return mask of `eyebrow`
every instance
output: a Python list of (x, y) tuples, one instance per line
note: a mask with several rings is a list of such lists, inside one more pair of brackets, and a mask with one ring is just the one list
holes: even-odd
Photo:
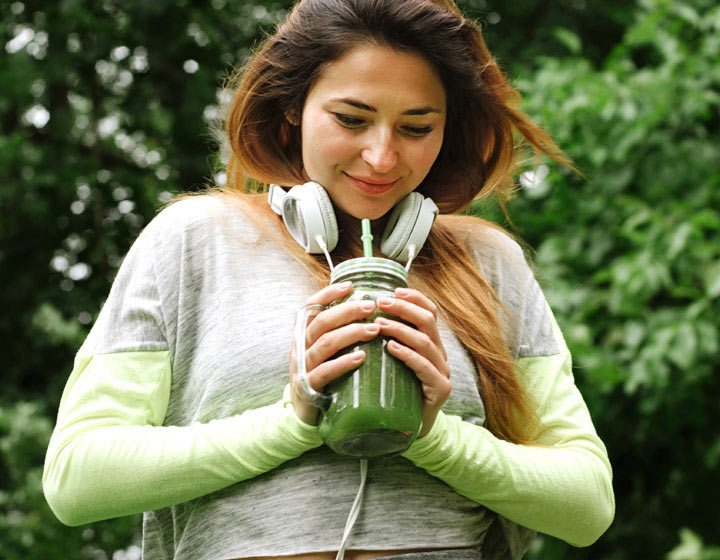
[[(331, 101), (344, 103), (359, 109), (372, 112), (377, 112), (376, 108), (351, 98), (333, 98)], [(442, 113), (439, 109), (429, 106), (416, 108), (405, 111), (401, 114), (410, 116), (419, 115), (425, 115), (431, 113)]]

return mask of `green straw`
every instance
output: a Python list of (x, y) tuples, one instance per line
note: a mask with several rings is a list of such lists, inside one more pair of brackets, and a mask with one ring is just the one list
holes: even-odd
[(362, 219), (361, 222), (362, 233), (361, 238), (363, 245), (363, 252), (365, 258), (373, 258), (373, 251), (372, 246), (373, 236), (371, 232), (371, 221), (368, 219)]

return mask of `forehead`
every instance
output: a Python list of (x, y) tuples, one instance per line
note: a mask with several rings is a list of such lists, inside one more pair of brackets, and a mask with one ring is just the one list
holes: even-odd
[(430, 63), (420, 55), (410, 52), (396, 50), (390, 47), (369, 44), (356, 47), (337, 60), (325, 66), (309, 91), (308, 98), (357, 98), (368, 104), (382, 109), (383, 107), (412, 108), (419, 106), (435, 106), (444, 111), (446, 99), (445, 90), (436, 72)]

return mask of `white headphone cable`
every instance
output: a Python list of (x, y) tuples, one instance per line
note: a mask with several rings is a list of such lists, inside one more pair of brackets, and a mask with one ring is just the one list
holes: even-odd
[(406, 273), (408, 272), (413, 261), (416, 255), (415, 253), (416, 249), (416, 248), (415, 244), (409, 244), (408, 247), (408, 260), (406, 265), (405, 268)]
[(327, 249), (327, 245), (324, 238), (319, 234), (315, 236), (315, 240), (322, 249), (330, 268), (330, 272), (332, 272), (334, 268), (331, 258)]
[(347, 540), (356, 521), (362, 502), (367, 477), (368, 463), (367, 459), (361, 459), (360, 462), (361, 480), (359, 488), (348, 517), (341, 544), (337, 554), (335, 560), (343, 560)]

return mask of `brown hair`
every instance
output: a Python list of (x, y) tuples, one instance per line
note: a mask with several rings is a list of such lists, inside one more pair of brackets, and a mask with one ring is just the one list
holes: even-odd
[[(443, 145), (435, 163), (417, 191), (434, 199), (442, 214), (457, 213), (475, 199), (495, 194), (501, 202), (510, 195), (512, 185), (510, 177), (516, 154), (513, 132), (518, 131), (538, 154), (543, 153), (564, 164), (570, 164), (550, 138), (515, 106), (520, 99), (488, 51), (477, 24), (464, 18), (452, 0), (301, 0), (273, 35), (267, 39), (230, 82), (235, 93), (224, 124), (231, 149), (224, 195), (252, 205), (253, 211), (247, 213), (257, 221), (312, 273), (320, 284), (327, 282), (328, 268), (323, 259), (306, 253), (291, 240), (284, 228), (272, 231), (268, 224), (278, 224), (279, 218), (255, 197), (244, 193), (263, 191), (269, 183), (291, 185), (303, 182), (300, 128), (289, 123), (286, 115), (300, 115), (308, 91), (324, 67), (361, 43), (371, 43), (422, 55), (436, 70), (446, 90), (448, 112)], [(463, 238), (496, 226), (469, 216), (440, 216), (414, 265), (410, 281), (436, 302), (444, 317), (475, 362), (489, 430), (504, 440), (527, 443), (534, 416), (515, 374), (515, 364), (507, 345), (505, 327), (498, 313), (503, 306), (470, 257)], [(342, 237), (333, 254), (343, 257), (361, 256), (360, 243)]]

